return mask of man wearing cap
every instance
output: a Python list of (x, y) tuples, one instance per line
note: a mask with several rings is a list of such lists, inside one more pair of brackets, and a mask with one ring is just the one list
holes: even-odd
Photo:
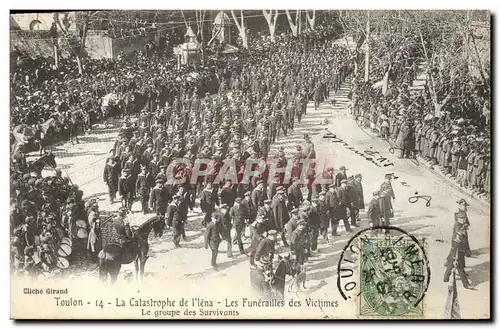
[(263, 263), (267, 262), (271, 264), (273, 260), (275, 251), (275, 245), (276, 237), (278, 233), (276, 230), (269, 230), (266, 237), (260, 241), (256, 249), (255, 254), (255, 259), (256, 265), (260, 265)]
[(300, 220), (297, 222), (297, 226), (290, 236), (290, 249), (295, 256), (298, 263), (303, 265), (306, 259), (307, 255), (307, 251), (309, 243), (308, 242), (309, 237), (308, 237), (306, 229), (306, 223), (304, 220)]
[(122, 171), (122, 175), (119, 179), (118, 183), (118, 187), (119, 193), (122, 199), (122, 206), (130, 210), (131, 210), (133, 199), (133, 195), (134, 183), (131, 178), (129, 174), (131, 172), (127, 169), (123, 169)]
[[(336, 190), (336, 184), (330, 184), (327, 191), (325, 194), (325, 203), (327, 210), (327, 214), (332, 227), (332, 236), (338, 236), (337, 229), (339, 219), (337, 211), (339, 206), (339, 202)], [(324, 229), (322, 233), (324, 240), (328, 241), (327, 235), (327, 231), (329, 224), (323, 225)]]
[(204, 236), (205, 238), (205, 249), (208, 249), (209, 245), (212, 252), (211, 261), (211, 266), (215, 268), (217, 267), (217, 262), (216, 264), (218, 254), (218, 250), (221, 240), (220, 227), (217, 216), (211, 216), (211, 221), (207, 225)]
[(261, 179), (256, 182), (257, 186), (253, 189), (251, 196), (252, 206), (256, 209), (257, 209), (262, 206), (263, 206), (264, 200), (264, 193), (263, 189), (264, 183)]
[(354, 176), (353, 187), (354, 185), (355, 195), (354, 204), (354, 208), (357, 209), (356, 220), (359, 220), (359, 210), (363, 210), (365, 209), (364, 200), (364, 195), (362, 183), (362, 175), (358, 173)]
[(323, 198), (323, 204), (324, 202), (324, 192), (320, 192), (320, 196), (317, 200), (316, 198), (312, 199), (312, 205), (309, 214), (308, 221), (306, 222), (307, 226), (307, 231), (309, 235), (309, 242), (310, 242), (309, 246), (308, 255), (309, 255), (311, 250), (316, 252), (317, 248), (317, 242), (319, 234), (319, 229), (321, 222), (320, 211), (320, 207), (319, 203), (321, 198)]
[(455, 213), (455, 222), (453, 230), (451, 251), (450, 251), (445, 264), (446, 268), (444, 276), (444, 282), (448, 282), (454, 266), (457, 270), (460, 278), (465, 289), (474, 289), (469, 281), (465, 272), (465, 257), (468, 251), (468, 240), (467, 232), (469, 228), (469, 222), (467, 216), (467, 206), (469, 205), (464, 199), (460, 199), (457, 203), (459, 208)]
[(385, 174), (385, 179), (381, 186), (379, 191), (380, 193), (380, 197), (379, 201), (381, 214), (384, 219), (383, 225), (390, 226), (390, 218), (393, 218), (394, 216), (392, 205), (392, 201), (395, 197), (391, 182), (392, 174)]
[(149, 197), (149, 208), (154, 210), (158, 219), (164, 220), (166, 208), (168, 200), (168, 195), (166, 190), (164, 186), (164, 180), (160, 179), (156, 179), (155, 182), (156, 185), (152, 188)]
[(242, 239), (242, 235), (245, 228), (246, 221), (245, 220), (245, 211), (241, 204), (241, 198), (237, 197), (234, 204), (229, 211), (229, 215), (231, 219), (232, 225), (235, 229), (236, 236), (233, 238), (232, 243), (237, 244), (239, 248), (240, 254), (245, 254)]
[(351, 176), (348, 179), (347, 186), (348, 198), (350, 202), (348, 206), (348, 207), (350, 211), (351, 222), (351, 226), (358, 227), (360, 226), (357, 223), (357, 219), (359, 219), (359, 209), (357, 208), (358, 204), (356, 202), (357, 197), (357, 193), (354, 182), (354, 178), (355, 177)]
[[(347, 216), (347, 208), (349, 208), (351, 203), (349, 193), (347, 189), (348, 180), (344, 179), (340, 181), (340, 186), (337, 190), (338, 205), (336, 211), (337, 217), (338, 215), (339, 220), (343, 220), (345, 228), (347, 232), (351, 232), (351, 228)], [(334, 227), (335, 233), (336, 231)]]
[(232, 250), (231, 231), (232, 226), (231, 222), (231, 218), (229, 214), (229, 206), (226, 204), (221, 204), (219, 211), (216, 215), (220, 224), (221, 228), (220, 230), (220, 234), (222, 238), (227, 244), (227, 258), (233, 258)]
[(272, 200), (267, 199), (265, 200), (264, 201), (264, 205), (257, 210), (257, 216), (259, 216), (263, 217), (266, 223), (268, 223), (268, 225), (274, 225), (273, 215), (271, 207), (272, 201)]
[(135, 247), (132, 231), (131, 231), (129, 222), (127, 218), (128, 209), (125, 207), (120, 207), (118, 214), (119, 216), (115, 218), (114, 223), (113, 223), (118, 236), (118, 241), (123, 248), (130, 251)]
[(144, 215), (148, 213), (148, 202), (150, 194), (151, 189), (153, 185), (153, 178), (149, 172), (148, 173), (146, 165), (141, 165), (141, 171), (138, 176), (136, 182), (136, 188), (135, 188), (138, 198), (141, 202), (141, 209)]
[(232, 207), (236, 196), (233, 189), (231, 185), (231, 181), (227, 180), (228, 181), (225, 181), (224, 185), (220, 190), (220, 195), (219, 197), (221, 204), (226, 204), (230, 207)]
[(311, 159), (315, 159), (316, 157), (316, 153), (314, 147), (314, 145), (311, 140), (309, 135), (307, 134), (304, 135), (304, 140), (305, 140), (302, 146), (302, 151), (304, 159), (305, 158)]
[(106, 184), (108, 188), (109, 199), (111, 204), (113, 204), (115, 200), (116, 195), (118, 188), (118, 184), (120, 173), (120, 166), (113, 157), (109, 157), (104, 167), (103, 180)]
[(288, 189), (288, 203), (289, 209), (299, 208), (301, 203), (303, 202), (303, 195), (300, 186), (300, 182), (298, 177)]
[[(378, 190), (373, 192), (373, 198), (370, 202), (367, 212), (367, 217), (371, 220), (370, 225), (372, 228), (381, 225), (380, 221), (381, 217), (379, 198), (379, 192)], [(377, 233), (378, 233), (378, 229), (377, 229), (372, 232)]]
[(335, 179), (335, 185), (338, 187), (342, 186), (341, 185), (341, 181), (345, 179), (347, 179), (346, 170), (347, 170), (345, 166), (341, 166), (339, 169), (340, 171), (336, 174)]
[(202, 225), (205, 226), (211, 221), (212, 214), (215, 208), (215, 206), (218, 201), (216, 193), (213, 191), (212, 187), (212, 183), (207, 183), (205, 187), (201, 193), (200, 200), (200, 207), (202, 211), (205, 215), (203, 220)]
[(180, 245), (180, 241), (182, 234), (182, 229), (183, 221), (181, 212), (179, 209), (179, 202), (180, 196), (176, 194), (171, 202), (167, 207), (166, 216), (165, 214), (166, 219), (166, 223), (168, 227), (174, 227), (175, 231), (173, 239), (174, 247), (179, 249)]
[(280, 186), (280, 187), (277, 191), (276, 195), (274, 196), (271, 204), (272, 214), (274, 221), (273, 225), (276, 230), (281, 233), (282, 240), (285, 247), (288, 247), (288, 243), (285, 234), (284, 226), (289, 220), (289, 214), (284, 193), (284, 188)]

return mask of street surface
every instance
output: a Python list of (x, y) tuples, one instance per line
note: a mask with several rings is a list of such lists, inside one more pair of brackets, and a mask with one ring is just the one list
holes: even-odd
[[(316, 112), (313, 103), (309, 103), (306, 116), (289, 136), (280, 138), (272, 149), (283, 146), (288, 157), (295, 151), (295, 145), (303, 143), (303, 133), (309, 133), (312, 137), (318, 158), (326, 158), (336, 171), (342, 164), (348, 168), (348, 175), (362, 174), (366, 208), (371, 199), (372, 191), (378, 190), (386, 173), (393, 173), (397, 178), (392, 181), (396, 197), (393, 203), (395, 215), (391, 223), (419, 239), (425, 238), (431, 271), (431, 282), (425, 298), (426, 317), (439, 318), (443, 316), (448, 284), (443, 282), (444, 264), (451, 245), (450, 241), (454, 222), (453, 212), (457, 209), (456, 201), (463, 197), (471, 204), (468, 211), (471, 224), (469, 234), (471, 248), (478, 258), (466, 258), (467, 271), (477, 290), (465, 290), (457, 278), (462, 318), (487, 317), (490, 300), (490, 207), (482, 202), (470, 198), (444, 178), (417, 162), (406, 159), (398, 159), (399, 151), (391, 154), (387, 143), (359, 127), (348, 112), (348, 99), (349, 85), (348, 80), (335, 95), (331, 94), (329, 99), (335, 99), (335, 103), (324, 102)], [(236, 247), (236, 259), (228, 259), (225, 253), (227, 245), (221, 243), (218, 261), (220, 270), (214, 271), (210, 265), (210, 251), (204, 249), (203, 230), (201, 223), (202, 214), (198, 207), (190, 214), (186, 226), (187, 241), (181, 241), (182, 248), (174, 249), (171, 231), (160, 239), (150, 238), (150, 257), (146, 264), (145, 289), (154, 289), (166, 298), (172, 294), (207, 297), (214, 295), (240, 297), (248, 296), (250, 292), (249, 263), (247, 256), (239, 254)], [(101, 180), (106, 157), (117, 135), (118, 121), (109, 122), (110, 127), (100, 125), (88, 135), (79, 137), (80, 144), (73, 145), (66, 143), (54, 147), (58, 168), (83, 190), (85, 198), (98, 198), (101, 210), (117, 210), (121, 204), (117, 202), (111, 206), (108, 201), (106, 185)], [(319, 237), (319, 252), (307, 262), (307, 291), (285, 293), (287, 298), (304, 299), (308, 297), (340, 301), (336, 309), (313, 308), (311, 315), (334, 317), (356, 316), (356, 306), (353, 301), (344, 302), (337, 289), (337, 265), (342, 249), (353, 233), (343, 232), (328, 244)], [(90, 262), (85, 256), (73, 260), (67, 276), (81, 287), (89, 284), (95, 287), (98, 275), (97, 264)], [(143, 216), (140, 210), (140, 202), (135, 202), (130, 216), (132, 224), (138, 224), (154, 215)], [(356, 150), (378, 152), (373, 158), (388, 158), (378, 166), (355, 153)], [(120, 287), (136, 288), (136, 282), (125, 283), (123, 272), (134, 269), (133, 265), (124, 265), (119, 276)], [(415, 194), (432, 196), (430, 207), (426, 207), (424, 199), (412, 204), (407, 199)], [(328, 139), (322, 139), (325, 127), (346, 143), (335, 143)], [(248, 309), (249, 314), (265, 317), (267, 313), (276, 315), (276, 310)], [(299, 309), (283, 310), (283, 316), (298, 316)], [(364, 214), (361, 210), (362, 225), (356, 231), (369, 226)], [(384, 163), (390, 163), (395, 165), (384, 167)], [(247, 239), (245, 249), (250, 244)]]

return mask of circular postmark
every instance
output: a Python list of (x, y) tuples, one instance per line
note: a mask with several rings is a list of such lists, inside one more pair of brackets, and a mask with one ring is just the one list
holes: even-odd
[[(343, 249), (338, 264), (337, 275), (337, 286), (342, 297), (347, 300), (359, 297), (359, 313), (363, 316), (423, 316), (423, 300), (430, 281), (430, 269), (425, 251), (425, 239), (420, 240), (397, 227), (389, 226), (362, 229), (350, 239)], [(387, 234), (375, 236), (371, 233), (382, 229)]]

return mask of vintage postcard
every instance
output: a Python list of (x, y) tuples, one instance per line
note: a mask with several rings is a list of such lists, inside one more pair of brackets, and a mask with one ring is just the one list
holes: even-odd
[(167, 10), (10, 11), (10, 295), (12, 319), (369, 319), (491, 319), (491, 99), (490, 12), (477, 10)]

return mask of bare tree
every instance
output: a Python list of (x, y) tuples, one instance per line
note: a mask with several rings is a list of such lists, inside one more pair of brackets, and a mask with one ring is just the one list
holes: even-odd
[(240, 19), (238, 19), (236, 15), (234, 10), (231, 10), (231, 13), (236, 26), (238, 30), (243, 43), (243, 47), (248, 50), (248, 41), (246, 25), (245, 26), (244, 11), (240, 9)]
[(275, 37), (276, 25), (277, 19), (280, 13), (279, 10), (272, 10), (272, 9), (268, 11), (266, 10), (262, 10), (264, 16), (268, 24), (270, 35), (271, 41), (273, 42), (275, 41)]
[[(56, 24), (58, 28), (58, 31), (61, 31), (67, 44), (69, 48), (75, 55), (78, 67), (79, 74), (83, 76), (83, 69), (80, 56), (80, 51), (84, 48), (84, 44), (85, 40), (77, 40), (70, 34), (69, 29), (71, 25), (70, 19), (68, 14), (66, 13), (64, 17), (62, 23), (60, 18), (59, 13), (54, 13), (53, 20)], [(60, 38), (60, 35), (57, 36)], [(86, 37), (86, 32), (85, 35)]]
[(285, 10), (289, 24), (290, 27), (293, 35), (296, 36), (298, 35), (298, 26), (300, 22), (299, 20), (300, 14), (299, 10), (296, 10), (295, 18), (294, 19), (290, 13), (290, 10)]
[[(316, 11), (314, 10), (306, 10), (306, 15), (309, 26), (312, 29), (310, 30), (314, 30), (315, 24), (316, 15)], [(311, 14), (311, 17), (309, 16), (309, 12), (313, 12)]]

